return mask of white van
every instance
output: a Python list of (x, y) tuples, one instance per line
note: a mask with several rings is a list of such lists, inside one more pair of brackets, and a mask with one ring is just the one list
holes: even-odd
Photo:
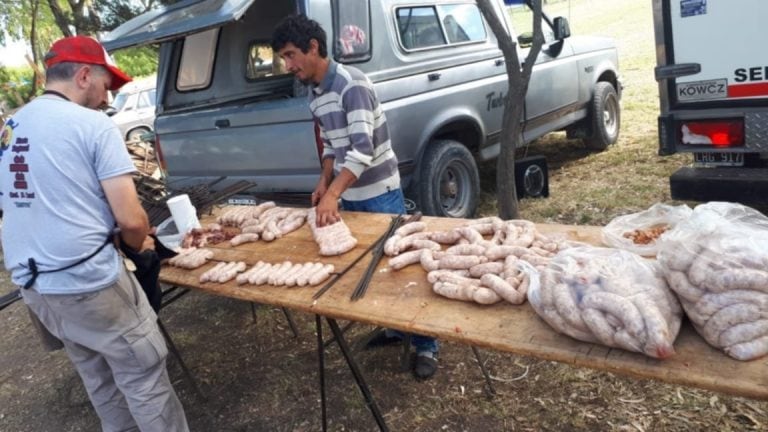
[(156, 103), (156, 77), (152, 76), (130, 82), (121, 88), (107, 111), (119, 128), (124, 138), (129, 141), (138, 140), (142, 135), (154, 131), (154, 126)]

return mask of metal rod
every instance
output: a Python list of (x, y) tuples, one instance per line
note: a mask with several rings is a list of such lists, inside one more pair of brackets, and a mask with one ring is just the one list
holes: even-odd
[(336, 320), (326, 317), (326, 319), (348, 365), (360, 390), (363, 394), (366, 403), (381, 431), (388, 431), (385, 421), (365, 381), (363, 376), (353, 358), (350, 350), (336, 321)]
[(283, 307), (282, 310), (288, 323), (291, 330), (294, 336), (294, 338), (298, 338), (298, 332), (297, 327), (289, 310)]
[(382, 237), (382, 239), (373, 250), (373, 257), (368, 266), (364, 275), (358, 283), (350, 298), (355, 301), (362, 297), (364, 295), (374, 271), (378, 264), (383, 253), (384, 245), (386, 242), (404, 221), (402, 215), (397, 215), (390, 223), (388, 229)]
[(479, 350), (474, 346), (470, 346), (475, 356), (483, 375), (485, 379), (489, 397), (492, 398), (496, 395), (496, 392), (490, 377), (489, 373), (486, 368), (480, 356)]
[[(342, 334), (346, 334), (346, 332), (350, 330), (355, 324), (355, 321), (351, 321), (345, 325), (341, 330)], [(327, 347), (326, 348), (332, 344), (336, 341), (335, 337), (331, 337), (330, 339), (324, 342), (324, 347)]]
[(324, 348), (322, 332), (322, 323), (320, 315), (315, 315), (316, 331), (318, 347), (319, 381), (320, 379), (321, 406), (322, 428), (323, 432), (327, 432), (327, 422), (326, 397), (324, 367)]

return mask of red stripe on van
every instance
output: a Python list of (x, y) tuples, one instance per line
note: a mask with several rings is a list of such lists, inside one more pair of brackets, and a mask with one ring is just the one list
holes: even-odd
[(746, 84), (732, 85), (728, 85), (728, 97), (745, 97), (764, 96), (768, 95), (768, 82), (763, 82), (759, 83)]

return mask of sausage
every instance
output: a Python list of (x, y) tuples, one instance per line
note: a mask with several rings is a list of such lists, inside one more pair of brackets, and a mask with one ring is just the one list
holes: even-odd
[(454, 244), (458, 242), (461, 237), (460, 233), (454, 230), (446, 231), (429, 232), (429, 239), (436, 242), (440, 244)]
[(416, 221), (414, 222), (406, 223), (400, 227), (395, 231), (395, 235), (401, 237), (405, 237), (410, 235), (416, 233), (426, 230), (426, 224), (421, 221)]
[(259, 240), (259, 234), (255, 233), (242, 233), (237, 235), (230, 240), (230, 244), (233, 246), (237, 246), (249, 242), (255, 242)]
[(486, 274), (493, 274), (498, 275), (502, 274), (504, 268), (504, 264), (499, 262), (488, 262), (480, 264), (474, 266), (469, 269), (470, 274), (472, 277), (479, 278)]
[(420, 263), (423, 249), (417, 249), (400, 254), (392, 258), (390, 258), (388, 264), (391, 269), (398, 270), (412, 264)]
[(468, 269), (476, 265), (487, 262), (487, 258), (479, 256), (463, 255), (447, 255), (439, 259), (439, 269)]
[(328, 264), (323, 266), (320, 270), (311, 275), (308, 280), (308, 284), (312, 286), (319, 284), (328, 278), (334, 269), (333, 265)]
[(208, 270), (201, 275), (199, 279), (200, 282), (203, 283), (214, 280), (214, 276), (218, 277), (218, 271), (228, 264), (225, 262), (219, 262), (212, 268)]
[(508, 302), (514, 304), (522, 304), (526, 299), (525, 295), (519, 292), (505, 280), (494, 274), (486, 274), (481, 277), (482, 285), (491, 289), (502, 298)]
[(298, 276), (296, 282), (298, 286), (303, 286), (307, 285), (310, 277), (319, 271), (323, 268), (324, 264), (320, 263), (312, 263), (312, 265)]
[(279, 264), (275, 265), (271, 264), (272, 263), (268, 263), (259, 270), (255, 272), (249, 276), (249, 283), (253, 285), (261, 285), (267, 282), (269, 276), (272, 272)]
[[(484, 255), (487, 248), (480, 244), (463, 244), (461, 245), (456, 245), (448, 248), (445, 252), (450, 255), (475, 255), (480, 256)], [(439, 244), (437, 249), (439, 251)]]
[(631, 336), (642, 341), (645, 337), (645, 324), (642, 316), (636, 306), (628, 299), (620, 295), (603, 291), (593, 291), (585, 294), (581, 303), (584, 308), (595, 308), (613, 316), (620, 321)]
[(286, 281), (293, 275), (295, 274), (303, 268), (303, 264), (299, 263), (295, 263), (289, 267), (281, 274), (275, 278), (275, 281), (274, 285), (279, 286), (286, 285)]

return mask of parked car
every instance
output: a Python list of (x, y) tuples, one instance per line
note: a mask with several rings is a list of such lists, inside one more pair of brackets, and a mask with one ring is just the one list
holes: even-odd
[(121, 88), (107, 111), (117, 125), (126, 140), (137, 140), (143, 135), (153, 131), (154, 127), (156, 104), (156, 77), (154, 76), (130, 82)]
[[(293, 0), (188, 0), (133, 18), (107, 35), (103, 41), (109, 51), (141, 44), (160, 43), (156, 135), (158, 154), (163, 154), (169, 182), (178, 188), (227, 178), (214, 186), (222, 189), (243, 178), (257, 183), (254, 192), (312, 192), (320, 172), (314, 129), (304, 87), (287, 71), (270, 46), (271, 32), (283, 17), (300, 12), (316, 20), (327, 30), (329, 53), (337, 62), (351, 64), (366, 73), (373, 82), (387, 116), (405, 192), (426, 215), (472, 217), (477, 207), (480, 190), (477, 162), (495, 158), (499, 155), (503, 107), (508, 84), (505, 62), (494, 35), (473, 0)], [(550, 132), (567, 129), (570, 136), (582, 138), (590, 148), (604, 149), (618, 139), (621, 85), (619, 80), (617, 50), (612, 39), (594, 37), (572, 37), (566, 17), (542, 18), (545, 43), (533, 70), (525, 103), (524, 143)], [(519, 57), (524, 58), (531, 47), (532, 11), (520, 5), (508, 9), (501, 0), (492, 2), (508, 31), (518, 42)]]

